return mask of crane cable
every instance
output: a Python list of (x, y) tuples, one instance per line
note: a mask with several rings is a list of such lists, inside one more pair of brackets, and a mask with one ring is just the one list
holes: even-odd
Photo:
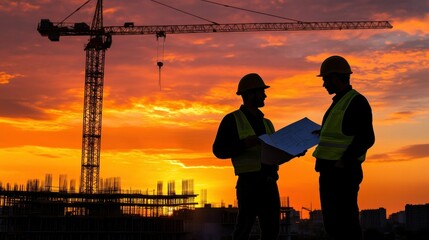
[(247, 9), (233, 6), (225, 4), (223, 4), (207, 0), (200, 0), (204, 2), (205, 2), (222, 6), (236, 9), (245, 11), (259, 14), (269, 16), (283, 19), (298, 22), (302, 22), (304, 21), (295, 20), (297, 19), (288, 18), (276, 15), (265, 13), (257, 11)]
[(75, 11), (70, 14), (59, 23), (61, 24), (65, 22), (63, 21), (65, 21), (74, 14), (87, 4), (91, 1), (93, 0), (87, 0), (85, 3), (78, 7)]
[[(165, 32), (158, 32), (156, 33), (157, 43), (157, 64), (159, 72), (159, 80), (158, 78), (159, 85), (160, 90), (161, 88), (161, 69), (163, 65), (164, 53), (164, 49), (166, 36)], [(189, 15), (203, 20), (211, 23), (215, 25), (219, 25), (219, 24), (215, 22), (196, 15), (190, 13), (174, 7), (168, 5), (161, 2), (155, 0), (151, 0), (151, 1), (161, 5), (172, 9), (183, 13)], [(162, 49), (162, 58), (160, 61), (159, 56), (159, 38), (163, 38)]]
[[(159, 72), (159, 87), (161, 90), (161, 69), (163, 65), (164, 53), (164, 48), (166, 35), (165, 32), (158, 32), (156, 33), (157, 43), (157, 64)], [(247, 9), (233, 6), (219, 3), (207, 0), (201, 0), (201, 1), (226, 7), (228, 7), (240, 10), (264, 15), (279, 18), (297, 22), (302, 22), (302, 21), (275, 15), (261, 12)], [(210, 20), (182, 10), (163, 3), (155, 0), (151, 0), (151, 1), (161, 5), (172, 9), (183, 13), (203, 20), (211, 23), (215, 25), (219, 25), (219, 23)], [(160, 61), (159, 56), (159, 38), (163, 38), (162, 49), (162, 58)], [(90, 0), (88, 0), (89, 3)]]
[(151, 0), (151, 1), (164, 6), (175, 10), (191, 16), (204, 20), (216, 25), (220, 25), (219, 24), (215, 22), (199, 16), (193, 14), (179, 9), (168, 5), (155, 0)]

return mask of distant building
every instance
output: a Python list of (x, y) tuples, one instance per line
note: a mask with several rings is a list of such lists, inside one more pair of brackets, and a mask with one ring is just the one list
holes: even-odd
[(381, 231), (385, 229), (387, 224), (387, 218), (386, 209), (384, 208), (380, 208), (378, 209), (374, 209), (362, 210), (360, 213), (360, 219), (361, 225), (363, 230), (371, 229), (375, 229)]
[(422, 205), (414, 205), (408, 204), (405, 206), (406, 226), (408, 230), (413, 231), (418, 231), (424, 229), (429, 229), (429, 203)]
[(314, 210), (310, 212), (310, 220), (313, 224), (317, 224), (318, 225), (323, 224), (323, 218), (322, 211), (320, 210)]
[(401, 212), (394, 213), (389, 216), (389, 222), (393, 224), (405, 224), (406, 222), (406, 220), (405, 211), (399, 211)]
[(227, 208), (221, 207), (223, 208), (212, 207), (212, 204), (205, 204), (203, 208), (196, 208), (191, 211), (186, 211), (188, 215), (185, 219), (188, 226), (189, 231), (191, 232), (195, 239), (201, 240), (222, 239), (231, 239), (235, 223), (238, 210), (230, 206)]
[(309, 220), (301, 219), (301, 222), (300, 220), (298, 235), (309, 237), (310, 236), (323, 236), (324, 234), (322, 210), (313, 210), (309, 212)]

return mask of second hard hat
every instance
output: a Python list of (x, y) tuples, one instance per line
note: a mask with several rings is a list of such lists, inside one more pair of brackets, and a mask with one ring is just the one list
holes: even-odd
[(331, 56), (324, 60), (321, 66), (319, 75), (316, 76), (321, 77), (322, 77), (327, 75), (331, 73), (350, 74), (352, 74), (351, 68), (349, 64), (346, 59), (340, 56)]
[(238, 95), (242, 95), (245, 92), (252, 89), (258, 89), (260, 88), (265, 89), (271, 87), (267, 85), (266, 85), (261, 77), (256, 73), (251, 73), (246, 75), (240, 80), (236, 94)]

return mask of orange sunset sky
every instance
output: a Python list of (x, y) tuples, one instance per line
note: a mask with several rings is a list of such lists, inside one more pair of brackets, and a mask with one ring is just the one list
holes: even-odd
[[(261, 0), (232, 1), (224, 0), (220, 3), (302, 21), (389, 20), (394, 29), (367, 30), (234, 33), (174, 34), (166, 36), (163, 59), (155, 36), (113, 36), (113, 45), (106, 53), (100, 178), (120, 177), (122, 189), (156, 190), (156, 182), (176, 180), (176, 192), (181, 192), (181, 179), (194, 179), (194, 192), (200, 195), (201, 189), (207, 189), (207, 201), (214, 204), (235, 204), (235, 178), (230, 161), (216, 159), (210, 150), (220, 121), (224, 115), (240, 106), (242, 99), (235, 94), (238, 81), (244, 74), (258, 72), (271, 87), (267, 91), (266, 105), (262, 110), (278, 129), (306, 116), (319, 124), (332, 98), (322, 86), (322, 80), (316, 77), (321, 62), (328, 56), (336, 54), (346, 57), (352, 66), (352, 86), (367, 97), (373, 108), (376, 143), (370, 150), (364, 166), (364, 177), (359, 197), (360, 209), (386, 208), (388, 214), (403, 210), (406, 204), (429, 204), (429, 80), (429, 0), (402, 1), (328, 0), (319, 1)], [(82, 0), (0, 0), (0, 181), (4, 184), (25, 184), (28, 179), (44, 179), (45, 173), (51, 173), (57, 186), (59, 173), (79, 182), (80, 175), (85, 46), (89, 37), (62, 37), (59, 42), (51, 42), (37, 32), (37, 24), (43, 17), (59, 23), (86, 1)], [(104, 0), (104, 26), (121, 26), (126, 22), (133, 22), (138, 25), (204, 24), (208, 22), (147, 0)], [(298, 210), (303, 207), (319, 209), (318, 186), (318, 175), (314, 170), (313, 148), (303, 157), (294, 159), (280, 167), (279, 187), (283, 198), (289, 196), (291, 206)], [(166, 4), (217, 23), (283, 22), (287, 20), (221, 6), (198, 0), (162, 0)], [(91, 23), (97, 1), (93, 0), (66, 21)], [(159, 87), (157, 60), (164, 61)]]

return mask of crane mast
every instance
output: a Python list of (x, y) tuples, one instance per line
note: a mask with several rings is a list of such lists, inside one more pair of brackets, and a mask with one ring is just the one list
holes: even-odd
[(81, 168), (80, 193), (93, 193), (97, 192), (99, 181), (100, 159), (101, 140), (103, 91), (105, 58), (105, 50), (110, 47), (110, 42), (109, 38), (102, 34), (103, 24), (103, 12), (102, 1), (98, 0), (95, 13), (92, 21), (90, 38), (85, 48), (86, 52), (85, 82), (84, 89), (84, 102), (83, 119), (82, 142)]
[(318, 30), (340, 30), (363, 29), (387, 29), (392, 27), (388, 21), (346, 21), (324, 22), (291, 22), (269, 23), (248, 23), (226, 24), (205, 24), (171, 25), (136, 26), (132, 23), (126, 23), (122, 26), (103, 26), (103, 9), (102, 0), (97, 0), (96, 10), (90, 27), (85, 22), (75, 23), (54, 23), (47, 19), (41, 19), (37, 29), (42, 36), (46, 36), (52, 41), (59, 41), (60, 36), (89, 36), (89, 41), (85, 47), (86, 55), (85, 75), (84, 98), (81, 165), (80, 188), (80, 193), (97, 193), (99, 184), (100, 161), (102, 118), (103, 88), (104, 82), (105, 52), (111, 45), (113, 35), (143, 35), (195, 33), (249, 32), (268, 31), (295, 31)]

